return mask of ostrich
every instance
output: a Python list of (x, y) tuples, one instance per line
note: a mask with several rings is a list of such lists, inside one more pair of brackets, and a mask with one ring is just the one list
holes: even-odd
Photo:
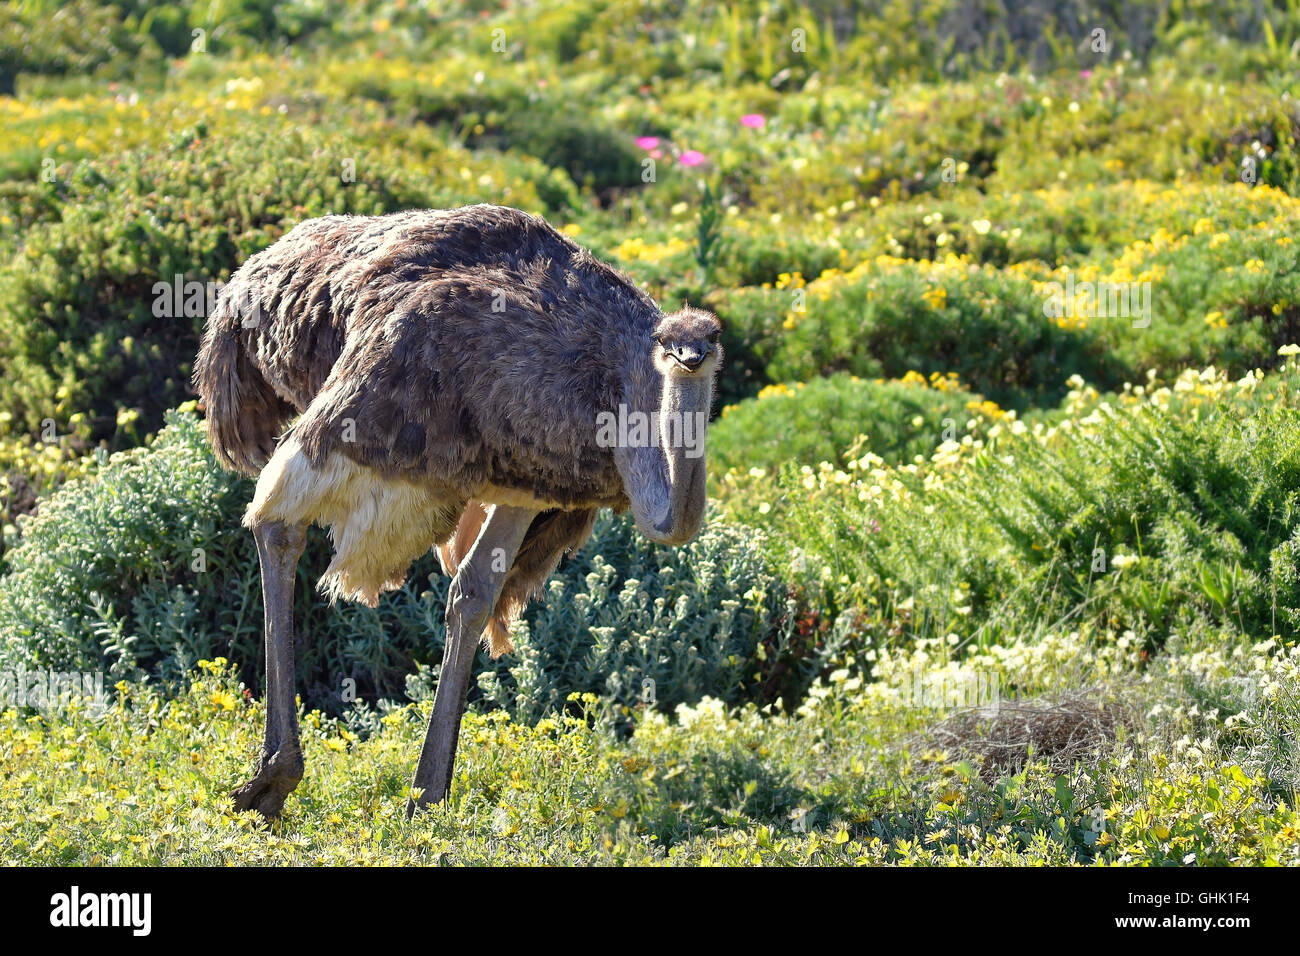
[[(236, 807), (274, 819), (304, 774), (295, 701), (292, 602), (295, 572), (311, 522), (329, 527), (334, 555), (317, 588), (327, 597), (375, 605), (381, 592), (401, 587), (412, 561), (435, 545), (450, 582), (446, 610), (447, 640), (432, 714), (415, 772), (407, 815), (448, 795), (462, 714), (480, 637), (494, 658), (513, 650), (508, 629), (568, 551), (587, 541), (599, 508), (631, 509), (638, 530), (653, 542), (680, 546), (698, 532), (706, 505), (703, 442), (721, 352), (717, 317), (689, 306), (667, 315), (628, 279), (540, 219), (513, 208), (479, 205), (452, 210), (411, 211), (376, 217), (331, 216), (305, 221), (236, 270), (207, 322), (194, 373), (214, 454), (223, 466), (258, 478), (243, 521), (255, 538), (261, 570), (266, 654), (265, 734), (254, 777), (231, 793)], [(608, 429), (615, 414), (660, 427)]]

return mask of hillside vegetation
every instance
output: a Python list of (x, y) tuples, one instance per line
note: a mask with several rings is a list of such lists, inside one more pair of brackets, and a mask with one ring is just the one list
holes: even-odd
[[(1296, 241), (1300, 209), (1300, 7), (1286, 1), (977, 4), (968, 0), (560, 0), (553, 2), (33, 3), (0, 6), (0, 672), (102, 672), (107, 700), (47, 708), (0, 685), (0, 862), (20, 863), (1300, 864), (1300, 279)], [(640, 540), (626, 516), (606, 515), (517, 626), (515, 655), (480, 662), (450, 802), (408, 825), (401, 815), (442, 652), (445, 580), (431, 554), (376, 609), (324, 605), (312, 588), (329, 559), (325, 534), (313, 532), (295, 597), (307, 777), (269, 833), (225, 798), (255, 753), (261, 724), (261, 604), (255, 547), (239, 521), (252, 484), (220, 470), (206, 447), (189, 375), (210, 302), (235, 267), (307, 217), (501, 203), (534, 212), (626, 272), (669, 310), (689, 301), (721, 316), (727, 357), (709, 438), (711, 517), (697, 541), (671, 552)]]

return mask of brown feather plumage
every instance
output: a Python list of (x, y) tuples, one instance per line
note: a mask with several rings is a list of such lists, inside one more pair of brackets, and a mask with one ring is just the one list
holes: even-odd
[[(420, 516), (424, 547), (443, 543), (443, 565), (451, 572), (472, 544), (481, 513), (486, 492), (521, 495), (542, 505), (514, 564), (488, 631), (494, 654), (509, 648), (508, 625), (554, 569), (563, 553), (586, 541), (598, 507), (626, 508), (629, 501), (612, 453), (596, 441), (598, 414), (616, 408), (632, 388), (652, 395), (659, 378), (648, 345), (663, 314), (645, 292), (539, 218), (510, 208), (481, 205), (446, 211), (412, 211), (380, 217), (331, 216), (305, 222), (239, 268), (223, 292), (206, 329), (193, 380), (207, 410), (207, 426), (214, 452), (225, 466), (253, 475), (260, 473), (288, 435), (314, 468), (343, 458), (399, 489), (424, 488), (442, 504)], [(355, 576), (360, 583), (334, 590), (369, 602), (404, 574), (381, 564), (409, 562), (414, 555), (393, 552)], [(419, 536), (389, 527), (397, 551), (414, 550)], [(708, 314), (687, 309), (686, 322), (717, 323)]]

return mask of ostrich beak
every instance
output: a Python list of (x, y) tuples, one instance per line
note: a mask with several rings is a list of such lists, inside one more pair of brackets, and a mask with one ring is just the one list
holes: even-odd
[(673, 347), (669, 353), (674, 360), (685, 369), (692, 372), (698, 369), (712, 349), (708, 345), (702, 346), (686, 345)]

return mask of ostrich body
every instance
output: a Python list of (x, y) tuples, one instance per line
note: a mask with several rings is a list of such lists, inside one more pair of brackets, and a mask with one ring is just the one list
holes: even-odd
[[(695, 536), (705, 505), (704, 431), (721, 354), (717, 318), (689, 307), (666, 316), (635, 284), (538, 218), (510, 208), (482, 205), (444, 211), (413, 211), (378, 217), (329, 216), (304, 222), (241, 266), (224, 289), (206, 327), (194, 374), (214, 452), (223, 465), (258, 478), (244, 521), (258, 544), (265, 609), (267, 727), (256, 775), (232, 794), (237, 807), (275, 817), (303, 774), (295, 699), (291, 611), (295, 570), (310, 522), (329, 526), (335, 554), (318, 587), (327, 597), (375, 605), (381, 592), (400, 587), (413, 560), (435, 545), (451, 583), (446, 611), (447, 641), (433, 710), (407, 810), (446, 798), (477, 643), (484, 635), (493, 658), (511, 650), (508, 628), (568, 551), (586, 542), (599, 508), (631, 509), (639, 530), (653, 541), (676, 546)], [(626, 408), (669, 424), (648, 440), (610, 441), (601, 424)], [(697, 422), (698, 442), (683, 440)]]

